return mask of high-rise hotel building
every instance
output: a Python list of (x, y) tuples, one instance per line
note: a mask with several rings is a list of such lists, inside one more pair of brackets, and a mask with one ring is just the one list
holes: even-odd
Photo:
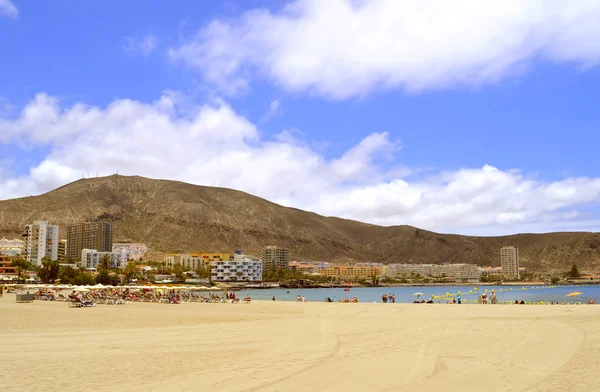
[(501, 248), (500, 253), (502, 275), (508, 279), (520, 279), (519, 268), (519, 259), (518, 248), (511, 246), (506, 246)]
[(106, 222), (95, 221), (71, 225), (67, 226), (67, 236), (66, 257), (68, 261), (77, 262), (81, 262), (82, 252), (83, 249), (92, 249), (98, 252), (112, 252), (112, 226), (111, 222)]
[(263, 248), (262, 255), (263, 270), (289, 269), (289, 263), (290, 253), (288, 249), (275, 246), (267, 246)]
[(25, 231), (22, 235), (25, 248), (25, 259), (32, 264), (40, 266), (42, 259), (46, 256), (50, 257), (53, 260), (57, 260), (58, 254), (58, 243), (59, 227), (55, 225), (52, 225), (45, 221), (35, 221), (33, 224), (25, 226)]

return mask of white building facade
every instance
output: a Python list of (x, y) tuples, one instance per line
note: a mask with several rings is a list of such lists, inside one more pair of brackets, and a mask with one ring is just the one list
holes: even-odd
[(147, 252), (148, 248), (146, 244), (140, 243), (113, 243), (112, 248), (112, 252), (126, 252), (129, 256), (129, 260), (138, 260), (142, 258)]
[(258, 282), (262, 281), (262, 273), (263, 267), (262, 262), (249, 256), (241, 255), (235, 255), (234, 260), (224, 261), (215, 261), (211, 262), (211, 275), (212, 281), (218, 282), (233, 281)]
[(511, 246), (506, 246), (501, 248), (500, 253), (502, 274), (505, 278), (510, 279), (519, 279), (520, 277), (519, 259), (518, 248)]
[(25, 248), (25, 259), (31, 263), (40, 266), (42, 259), (46, 256), (50, 257), (53, 260), (57, 260), (58, 256), (58, 245), (59, 227), (55, 225), (52, 225), (45, 221), (36, 221), (31, 225), (25, 225), (25, 231), (22, 236)]
[(16, 238), (12, 240), (7, 239), (3, 237), (0, 241), (0, 255), (11, 256), (17, 256), (25, 253), (25, 242)]
[(127, 252), (99, 252), (95, 250), (91, 249), (83, 249), (81, 259), (80, 266), (86, 269), (97, 269), (99, 265), (101, 265), (103, 258), (107, 255), (110, 259), (110, 263), (111, 267), (116, 268), (125, 268), (129, 259)]
[(384, 269), (386, 276), (394, 278), (402, 276), (409, 277), (418, 275), (422, 277), (440, 277), (444, 276), (448, 277), (452, 277), (460, 279), (479, 279), (481, 274), (478, 266), (474, 264), (460, 263), (448, 263), (446, 264), (389, 264)]

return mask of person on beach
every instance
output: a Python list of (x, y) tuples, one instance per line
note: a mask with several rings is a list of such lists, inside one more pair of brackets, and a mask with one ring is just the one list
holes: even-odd
[(459, 304), (463, 303), (461, 301), (461, 295), (459, 292), (456, 298), (458, 304)]
[(395, 302), (396, 297), (395, 294), (392, 294), (392, 303), (396, 303)]
[(272, 296), (272, 301), (275, 301), (276, 299), (275, 295)]
[(482, 301), (483, 304), (487, 304), (488, 302), (488, 298), (486, 293), (483, 293), (481, 297)]
[(382, 296), (382, 302), (385, 303), (387, 302), (387, 295), (384, 293)]
[(387, 299), (389, 303), (392, 303), (392, 295), (393, 294), (389, 293)]
[(497, 298), (495, 293), (493, 289), (490, 296), (490, 300), (492, 304), (496, 304), (497, 302)]
[(352, 302), (353, 303), (358, 303), (358, 300), (356, 296), (354, 296)]
[(298, 295), (297, 298), (297, 302), (302, 302), (302, 299), (300, 295)]

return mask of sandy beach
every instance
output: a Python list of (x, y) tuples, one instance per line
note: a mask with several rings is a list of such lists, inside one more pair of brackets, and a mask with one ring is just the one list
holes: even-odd
[(70, 308), (64, 302), (16, 304), (14, 294), (5, 294), (0, 300), (0, 325), (1, 391), (14, 391), (360, 391), (590, 391), (600, 389), (596, 358), (600, 348), (600, 306), (441, 305), (309, 303), (258, 301), (248, 304), (185, 303), (180, 305), (132, 303), (123, 306), (99, 305), (94, 308)]

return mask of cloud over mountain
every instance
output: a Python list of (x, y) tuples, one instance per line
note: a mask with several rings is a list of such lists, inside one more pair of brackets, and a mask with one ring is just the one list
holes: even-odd
[(40, 93), (25, 106), (17, 117), (0, 119), (0, 143), (37, 148), (45, 154), (27, 174), (15, 174), (7, 164), (0, 172), (0, 200), (44, 192), (90, 173), (104, 175), (116, 172), (185, 181), (190, 183), (239, 189), (279, 203), (325, 214), (385, 225), (408, 224), (433, 230), (489, 234), (528, 231), (546, 231), (566, 229), (575, 224), (597, 230), (600, 226), (594, 211), (582, 207), (596, 206), (600, 195), (600, 179), (579, 177), (552, 182), (537, 180), (533, 174), (488, 166), (411, 176), (412, 168), (389, 166), (402, 147), (386, 133), (373, 132), (340, 156), (329, 158), (287, 132), (281, 137), (267, 138), (257, 127), (221, 99), (193, 107), (178, 93), (168, 92), (154, 102), (148, 103), (119, 98), (104, 108), (79, 103), (66, 107), (55, 97)]

